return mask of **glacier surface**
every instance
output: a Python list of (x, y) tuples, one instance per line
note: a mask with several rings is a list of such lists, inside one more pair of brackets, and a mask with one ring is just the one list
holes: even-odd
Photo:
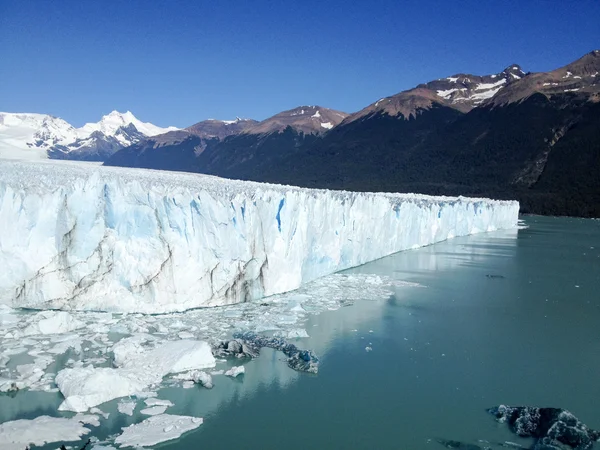
[(517, 202), (465, 198), (437, 197), (409, 194), (361, 193), (307, 189), (230, 180), (201, 175), (47, 162), (1, 161), (0, 166), (0, 291), (0, 303), (16, 307), (50, 309), (156, 313), (183, 311), (191, 308), (239, 303), (296, 289), (305, 282), (403, 250), (427, 245), (457, 236), (517, 226), (519, 206)]

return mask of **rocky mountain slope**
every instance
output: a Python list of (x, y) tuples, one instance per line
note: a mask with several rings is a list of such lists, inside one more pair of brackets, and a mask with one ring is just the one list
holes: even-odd
[[(519, 199), (524, 212), (600, 217), (600, 51), (596, 50), (561, 68), (541, 73), (526, 73), (515, 63), (499, 73), (488, 75), (458, 74), (421, 84), (412, 89), (381, 99), (351, 115), (317, 106), (304, 106), (285, 111), (263, 121), (205, 121), (183, 130), (175, 131), (139, 141), (108, 158), (105, 164), (198, 172), (227, 177), (314, 187), (354, 190), (416, 192), (433, 194), (472, 195)], [(140, 138), (132, 135), (124, 139), (132, 141)], [(52, 136), (39, 139), (52, 142)], [(135, 131), (122, 129), (123, 134)]]
[(597, 79), (600, 66), (600, 51), (593, 51), (573, 63), (550, 72), (527, 74), (518, 79), (511, 75), (496, 93), (464, 113), (462, 107), (424, 85), (392, 97), (395, 104), (392, 109), (377, 103), (350, 117), (320, 140), (299, 150), (292, 156), (248, 176), (258, 180), (337, 189), (418, 192), (436, 194), (482, 195), (503, 198), (518, 198), (524, 212), (600, 217), (600, 86)]
[(193, 171), (211, 174), (226, 174), (230, 177), (244, 177), (249, 171), (257, 171), (258, 167), (273, 164), (286, 155), (285, 149), (298, 148), (313, 141), (340, 123), (349, 114), (317, 106), (302, 106), (276, 114), (260, 122), (250, 120), (229, 122), (215, 129), (213, 121), (204, 121), (186, 129), (147, 140), (120, 151), (107, 160), (104, 164), (132, 167), (155, 168), (174, 170)]

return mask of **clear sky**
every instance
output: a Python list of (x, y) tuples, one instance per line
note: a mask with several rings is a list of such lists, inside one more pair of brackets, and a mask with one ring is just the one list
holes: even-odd
[(317, 105), (353, 112), (383, 97), (410, 88), (417, 84), (459, 72), (480, 74), (495, 73), (516, 62), (526, 71), (544, 71), (562, 66), (600, 47), (600, 0), (538, 0), (418, 1), (386, 0), (356, 1), (318, 0), (289, 1), (237, 0), (106, 1), (76, 0), (0, 0), (0, 111), (50, 113), (79, 126), (113, 110), (131, 110), (138, 118), (163, 126), (187, 126), (207, 118), (230, 119), (237, 116), (263, 119), (283, 110), (302, 105)]

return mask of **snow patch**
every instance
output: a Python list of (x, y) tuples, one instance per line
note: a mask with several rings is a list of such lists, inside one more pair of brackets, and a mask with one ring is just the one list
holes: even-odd
[(506, 83), (506, 79), (502, 77), (502, 79), (494, 83), (479, 83), (475, 88), (475, 90), (490, 90), (495, 89), (500, 87)]

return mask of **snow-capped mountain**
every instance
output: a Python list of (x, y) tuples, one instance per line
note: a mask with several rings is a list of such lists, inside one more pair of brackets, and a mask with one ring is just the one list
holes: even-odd
[(379, 114), (384, 114), (395, 117), (402, 117), (406, 118), (415, 117), (423, 111), (428, 110), (437, 105), (448, 107), (466, 113), (475, 108), (480, 106), (493, 97), (506, 87), (523, 78), (526, 74), (519, 65), (513, 64), (500, 73), (482, 76), (462, 73), (421, 84), (413, 88), (388, 97), (383, 98), (348, 117), (342, 125)]
[(76, 128), (62, 119), (50, 115), (31, 113), (6, 113), (0, 112), (0, 158), (23, 159), (43, 159), (47, 158), (91, 160), (101, 161), (122, 148), (138, 142), (148, 137), (171, 131), (178, 130), (174, 127), (162, 128), (155, 125), (138, 120), (131, 112), (121, 113), (113, 111), (96, 123), (86, 123), (82, 128)]
[(120, 114), (117, 110), (110, 113), (102, 117), (100, 121), (96, 123), (86, 123), (80, 130), (91, 133), (98, 131), (108, 136), (117, 136), (119, 129), (128, 125), (133, 124), (139, 132), (146, 136), (153, 136), (176, 130), (179, 128), (173, 127), (161, 128), (151, 123), (143, 122), (138, 119), (129, 111)]
[(482, 104), (484, 101), (496, 95), (502, 88), (511, 83), (522, 78), (526, 75), (519, 65), (511, 65), (501, 72), (497, 74), (487, 75), (482, 76), (463, 74), (459, 74), (449, 77), (433, 81), (421, 86), (435, 91), (438, 96), (447, 100), (458, 108), (463, 109), (467, 111)]

